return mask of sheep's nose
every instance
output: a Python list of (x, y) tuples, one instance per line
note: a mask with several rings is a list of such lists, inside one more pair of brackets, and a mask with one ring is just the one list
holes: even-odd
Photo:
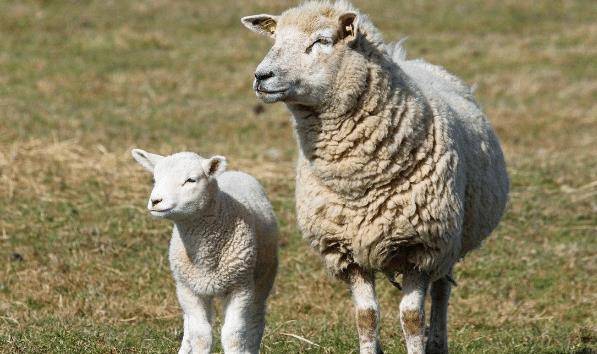
[(154, 206), (155, 206), (160, 203), (163, 199), (161, 198), (157, 199), (151, 199), (152, 208)]
[(254, 75), (255, 77), (258, 81), (262, 81), (272, 77), (274, 76), (274, 73), (271, 71), (268, 72), (256, 71)]

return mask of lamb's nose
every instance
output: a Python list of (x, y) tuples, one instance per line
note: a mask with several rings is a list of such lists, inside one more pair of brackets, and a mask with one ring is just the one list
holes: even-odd
[(274, 73), (271, 71), (267, 72), (263, 72), (257, 71), (254, 75), (257, 80), (260, 81), (265, 80), (274, 76)]
[(160, 199), (151, 199), (151, 202), (152, 206), (155, 206), (160, 203), (163, 199), (159, 198)]

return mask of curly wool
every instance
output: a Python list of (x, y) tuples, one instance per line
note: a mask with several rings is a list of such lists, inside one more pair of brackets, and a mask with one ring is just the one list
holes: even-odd
[(169, 250), (169, 260), (175, 280), (191, 289), (197, 295), (224, 295), (253, 281), (258, 289), (265, 293), (271, 288), (277, 267), (277, 224), (271, 206), (258, 182), (251, 176), (241, 172), (230, 171), (217, 177), (215, 198), (205, 213), (188, 223), (179, 222), (175, 224)]
[[(478, 247), (497, 225), (504, 211), (509, 187), (504, 159), (498, 140), (468, 86), (442, 68), (419, 60), (406, 60), (404, 50), (400, 44), (385, 44), (378, 32), (366, 16), (359, 14), (359, 35), (351, 52), (345, 55), (333, 89), (325, 96), (317, 109), (288, 104), (295, 118), (295, 127), (300, 149), (297, 167), (296, 205), (298, 225), (303, 235), (321, 255), (328, 270), (334, 275), (342, 278), (352, 264), (390, 274), (402, 273), (413, 267), (428, 273), (435, 279), (447, 274), (453, 265), (468, 252)], [(345, 2), (334, 3), (318, 2), (304, 5), (306, 12), (318, 11), (322, 15), (330, 11), (331, 16), (355, 9)], [(302, 11), (299, 7), (281, 15), (280, 25), (291, 15), (295, 18)]]

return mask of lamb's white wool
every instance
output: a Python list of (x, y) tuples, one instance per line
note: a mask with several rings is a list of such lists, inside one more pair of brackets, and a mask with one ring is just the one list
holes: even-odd
[(225, 172), (226, 161), (221, 155), (206, 159), (194, 153), (184, 152), (165, 157), (134, 148), (132, 155), (139, 163), (153, 174), (155, 183), (147, 206), (153, 216), (173, 220), (174, 226), (169, 252), (170, 265), (177, 287), (177, 295), (184, 313), (184, 335), (179, 353), (209, 353), (212, 345), (213, 298), (219, 297), (225, 300), (225, 318), (222, 333), (222, 342), (225, 353), (258, 353), (265, 324), (266, 301), (273, 284), (277, 269), (277, 223), (271, 206), (260, 184), (251, 176), (241, 172)]
[[(263, 15), (245, 17), (241, 20), (248, 28), (273, 38), (273, 47), (256, 69), (254, 87), (258, 97), (267, 102), (285, 102), (293, 115), (299, 146), (296, 195), (297, 220), (304, 237), (321, 255), (328, 270), (337, 277), (352, 282), (352, 272), (366, 273), (380, 271), (392, 278), (397, 274), (418, 272), (411, 276), (411, 290), (432, 284), (439, 296), (433, 296), (432, 319), (444, 320), (450, 285), (444, 283), (454, 264), (470, 251), (478, 247), (497, 225), (504, 211), (508, 192), (508, 178), (499, 142), (468, 86), (442, 68), (420, 60), (408, 60), (401, 44), (387, 44), (368, 17), (346, 2), (312, 1), (286, 11), (279, 16)], [(428, 350), (447, 351), (445, 324), (431, 325), (438, 343), (428, 342)], [(408, 343), (418, 343), (421, 334), (418, 321), (406, 321), (412, 328), (404, 331)], [(409, 352), (422, 351), (421, 345), (409, 345)], [(360, 352), (375, 352), (364, 348)]]

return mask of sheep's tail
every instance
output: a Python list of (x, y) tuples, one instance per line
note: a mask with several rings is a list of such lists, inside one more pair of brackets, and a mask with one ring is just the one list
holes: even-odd
[(394, 62), (401, 62), (406, 61), (407, 53), (407, 52), (403, 45), (408, 39), (408, 37), (404, 37), (398, 41), (387, 44), (386, 47), (388, 53)]
[(395, 287), (400, 290), (402, 290), (402, 286), (401, 285), (396, 279), (396, 273), (385, 273), (386, 276), (389, 282)]

